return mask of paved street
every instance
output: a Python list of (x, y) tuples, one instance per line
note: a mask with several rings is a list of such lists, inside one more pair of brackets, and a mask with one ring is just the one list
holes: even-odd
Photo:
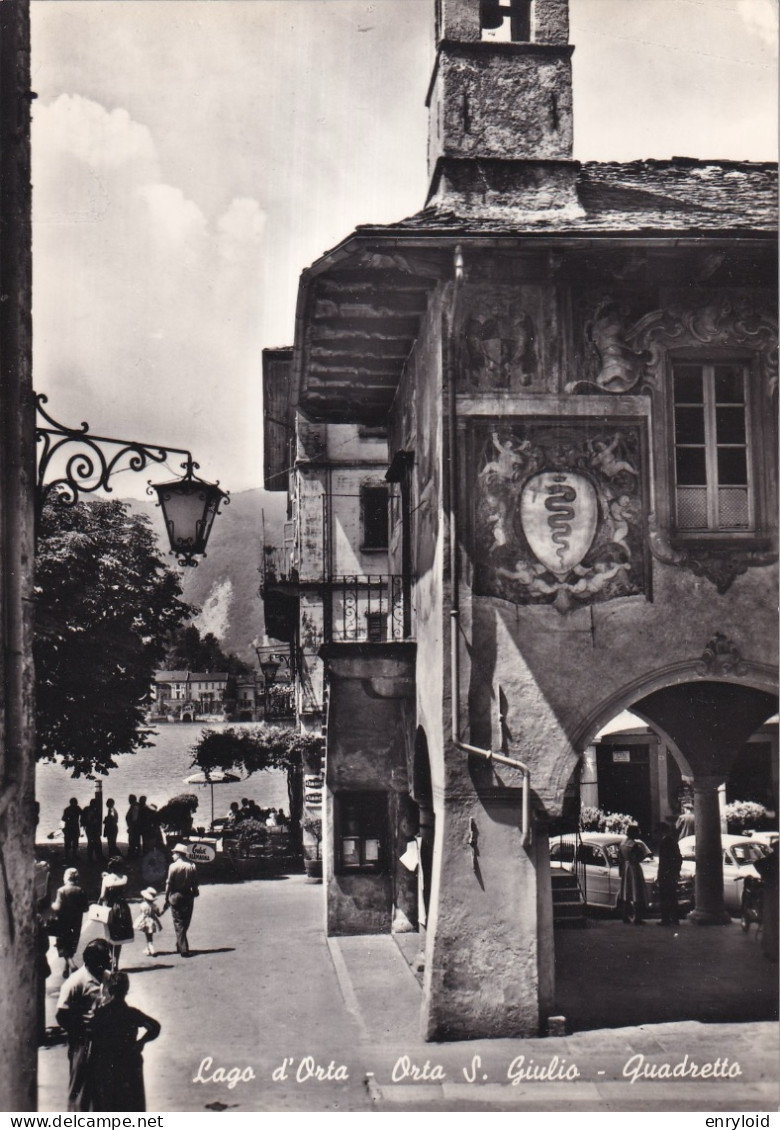
[[(398, 1110), (771, 1110), (777, 1108), (776, 968), (762, 958), (753, 930), (747, 937), (737, 926), (707, 929), (684, 924), (676, 933), (648, 924), (642, 931), (605, 918), (593, 921), (587, 930), (558, 933), (558, 1007), (575, 1031), (559, 1038), (424, 1044), (416, 1033), (421, 989), (407, 961), (417, 950), (417, 938), (366, 937), (325, 940), (322, 924), (322, 888), (294, 875), (240, 883), (203, 885), (190, 935), (196, 956), (186, 962), (173, 953), (171, 921), (167, 915), (158, 958), (143, 957), (141, 942), (125, 949), (122, 965), (131, 974), (130, 1002), (162, 1021), (162, 1035), (145, 1053), (149, 1111), (224, 1109), (259, 1111)], [(64, 1045), (40, 1050), (40, 1110), (63, 1110), (68, 1067)], [(715, 1065), (712, 1078), (645, 1079), (648, 1064), (691, 1071), (691, 1063)], [(52, 948), (48, 993), (49, 1023), (53, 1025), (61, 964)], [(629, 1059), (637, 1077), (633, 1083), (624, 1074)], [(100, 928), (89, 923), (82, 944)]]

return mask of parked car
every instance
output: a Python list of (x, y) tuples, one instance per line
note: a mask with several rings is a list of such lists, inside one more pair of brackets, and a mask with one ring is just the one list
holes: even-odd
[[(577, 876), (586, 906), (612, 910), (617, 909), (620, 889), (619, 846), (627, 838), (620, 834), (587, 832), (580, 834), (567, 834), (554, 838), (550, 844), (551, 867), (574, 872)], [(641, 841), (636, 841), (645, 852), (641, 865), (645, 881), (649, 914), (658, 913), (660, 909), (657, 885), (658, 861), (648, 846)], [(678, 904), (682, 915), (693, 907), (694, 883), (691, 874), (681, 874), (678, 886)]]
[[(740, 917), (744, 882), (746, 876), (758, 878), (758, 874), (752, 866), (753, 862), (767, 854), (770, 849), (764, 844), (751, 837), (721, 834), (721, 839), (723, 854), (723, 883), (725, 908), (732, 916)], [(680, 839), (679, 845), (683, 858), (685, 871), (695, 876), (695, 835)]]
[(770, 849), (780, 841), (780, 832), (776, 831), (759, 831), (745, 830), (744, 835), (750, 838), (752, 842), (756, 842), (761, 844)]

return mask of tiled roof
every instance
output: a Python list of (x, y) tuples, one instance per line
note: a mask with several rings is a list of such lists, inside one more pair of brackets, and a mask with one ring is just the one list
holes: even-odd
[(224, 672), (193, 672), (185, 670), (179, 670), (175, 671), (159, 671), (155, 676), (155, 681), (159, 683), (176, 682), (184, 682), (189, 679), (190, 682), (207, 680), (214, 681), (227, 681), (229, 675)]
[(504, 191), (500, 203), (475, 193), (443, 193), (439, 200), (401, 222), (371, 230), (448, 233), (505, 233), (524, 232), (621, 233), (662, 232), (695, 234), (728, 231), (772, 232), (777, 226), (777, 164), (674, 158), (617, 163), (590, 162), (579, 165), (575, 190), (580, 207), (525, 210), (521, 191), (509, 204)]

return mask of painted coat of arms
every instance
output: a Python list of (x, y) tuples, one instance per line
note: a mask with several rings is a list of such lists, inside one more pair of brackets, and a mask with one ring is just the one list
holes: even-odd
[(638, 425), (623, 422), (612, 424), (599, 420), (560, 425), (537, 421), (509, 424), (480, 425), (475, 431), (475, 592), (523, 603), (552, 603), (562, 614), (578, 606), (645, 592), (646, 565), (641, 488), (641, 437)]

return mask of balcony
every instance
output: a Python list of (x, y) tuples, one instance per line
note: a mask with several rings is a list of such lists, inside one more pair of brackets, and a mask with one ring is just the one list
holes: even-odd
[(326, 643), (361, 642), (378, 643), (403, 641), (411, 636), (410, 600), (401, 575), (352, 575), (332, 578), (324, 587), (325, 603), (325, 627)]

